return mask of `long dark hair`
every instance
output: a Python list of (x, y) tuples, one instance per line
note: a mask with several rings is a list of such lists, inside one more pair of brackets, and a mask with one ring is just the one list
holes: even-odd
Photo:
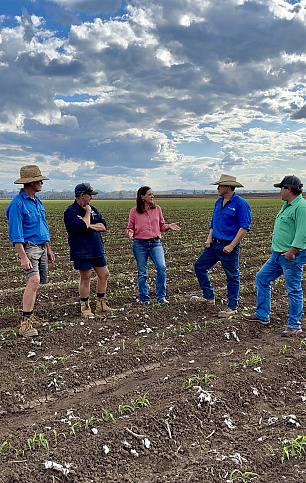
[[(145, 209), (144, 208), (144, 202), (142, 198), (147, 192), (147, 191), (151, 189), (151, 188), (147, 186), (142, 186), (144, 187), (140, 187), (137, 192), (136, 204), (137, 208), (136, 208), (138, 213), (144, 213)], [(156, 206), (154, 202), (151, 207), (150, 205), (150, 209), (155, 209)]]

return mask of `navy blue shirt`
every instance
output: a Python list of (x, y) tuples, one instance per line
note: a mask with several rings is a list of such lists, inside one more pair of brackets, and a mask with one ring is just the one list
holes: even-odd
[[(100, 257), (104, 255), (104, 245), (102, 240), (101, 233), (87, 228), (85, 222), (78, 217), (78, 215), (83, 218), (86, 212), (76, 201), (66, 209), (64, 213), (64, 221), (66, 229), (68, 233), (68, 241), (70, 248), (70, 260), (76, 260), (94, 258)], [(106, 226), (106, 222), (95, 207), (91, 206), (92, 213), (90, 222), (91, 224), (102, 223)]]
[(251, 225), (251, 209), (249, 203), (244, 199), (233, 193), (232, 197), (231, 197), (223, 208), (223, 197), (221, 197), (216, 201), (212, 217), (210, 226), (213, 230), (212, 238), (218, 238), (224, 240), (232, 241), (237, 234), (240, 228), (243, 228), (249, 230)]
[(42, 203), (38, 197), (30, 198), (28, 194), (22, 190), (21, 190), (19, 194), (11, 201), (6, 210), (6, 214), (9, 224), (9, 238), (12, 243), (24, 243), (28, 241), (33, 243), (39, 245), (50, 241), (50, 237), (48, 225), (45, 216), (45, 210)]

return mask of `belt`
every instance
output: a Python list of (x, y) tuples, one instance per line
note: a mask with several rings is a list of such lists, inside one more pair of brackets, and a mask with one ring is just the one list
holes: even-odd
[(143, 241), (148, 241), (146, 242), (153, 241), (161, 239), (158, 237), (154, 237), (156, 238), (142, 239), (138, 239), (136, 240)]
[(231, 242), (231, 240), (225, 240), (217, 238), (212, 238), (212, 241), (217, 243), (221, 243), (230, 244)]

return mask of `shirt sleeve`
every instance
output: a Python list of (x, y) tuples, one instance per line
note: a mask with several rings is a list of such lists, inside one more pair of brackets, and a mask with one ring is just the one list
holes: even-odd
[(237, 214), (238, 222), (241, 228), (243, 228), (247, 230), (250, 230), (252, 218), (251, 210), (250, 206), (248, 202), (242, 198), (240, 200), (239, 209)]
[(23, 220), (21, 206), (19, 202), (14, 202), (9, 205), (6, 211), (6, 215), (8, 219), (9, 225), (9, 238), (12, 243), (24, 243), (24, 236), (22, 220)]
[(135, 233), (135, 209), (133, 208), (130, 210), (128, 224), (126, 230), (132, 229)]
[(304, 249), (304, 248), (306, 244), (306, 203), (296, 209), (296, 213), (295, 230), (296, 228), (294, 240), (291, 245), (291, 246), (297, 248)]
[(105, 227), (107, 230), (107, 225), (106, 221), (102, 216), (98, 210), (94, 207), (92, 207), (92, 212), (96, 213), (95, 214), (94, 216), (91, 216), (91, 223), (93, 224), (102, 223)]
[(159, 222), (160, 230), (161, 232), (165, 232), (166, 230), (166, 225), (163, 215), (162, 210), (159, 205), (157, 207), (159, 211)]
[(85, 223), (82, 219), (78, 218), (77, 212), (72, 208), (67, 208), (64, 213), (64, 221), (67, 231), (70, 232), (74, 231), (75, 232), (84, 231), (88, 229)]

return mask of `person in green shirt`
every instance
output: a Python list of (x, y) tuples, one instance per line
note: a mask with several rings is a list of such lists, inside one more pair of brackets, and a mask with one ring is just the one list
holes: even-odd
[(262, 325), (266, 326), (270, 324), (271, 301), (271, 282), (275, 280), (282, 275), (284, 276), (287, 295), (289, 302), (289, 315), (287, 323), (287, 327), (281, 334), (282, 337), (290, 337), (302, 332), (301, 327), (301, 319), (303, 312), (303, 299), (302, 284), (303, 266), (306, 262), (306, 201), (302, 196), (302, 189), (303, 185), (297, 176), (292, 175), (285, 176), (281, 182), (274, 184), (274, 187), (279, 187), (281, 196), (284, 203), (276, 218), (273, 231), (272, 240), (272, 254), (271, 256), (256, 275), (255, 281), (257, 290), (257, 307), (254, 315), (244, 315), (245, 319), (252, 322), (258, 322)]

